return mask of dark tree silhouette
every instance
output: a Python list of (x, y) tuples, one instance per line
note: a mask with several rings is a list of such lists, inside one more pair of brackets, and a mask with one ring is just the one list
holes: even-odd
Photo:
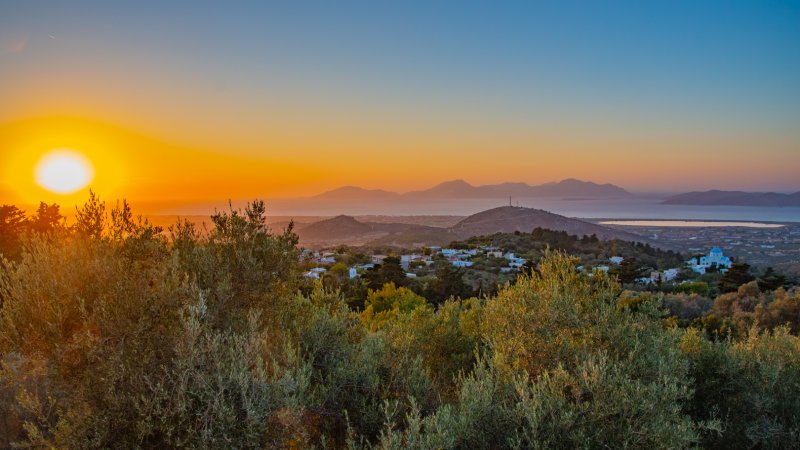
[(405, 286), (407, 283), (407, 277), (401, 265), (399, 257), (391, 256), (384, 259), (379, 271), (382, 284), (393, 283), (398, 287)]
[(41, 201), (40, 204), (35, 214), (29, 219), (29, 227), (31, 231), (41, 234), (47, 234), (64, 227), (64, 223), (65, 217), (60, 212), (60, 206), (56, 204), (49, 205)]
[(732, 263), (732, 265), (724, 274), (720, 279), (718, 284), (718, 288), (720, 292), (724, 293), (736, 291), (742, 285), (754, 280), (754, 278), (749, 272), (750, 266), (745, 263), (737, 263)]
[(25, 229), (27, 222), (24, 211), (13, 205), (4, 205), (0, 207), (0, 254), (8, 258), (13, 258), (18, 255), (20, 248), (20, 238)]
[(450, 297), (465, 299), (474, 296), (475, 292), (464, 280), (464, 269), (455, 267), (448, 263), (442, 263), (436, 273), (437, 279), (429, 284), (425, 292), (425, 297), (432, 303), (437, 305), (442, 303)]
[(762, 276), (757, 279), (759, 287), (762, 291), (773, 291), (781, 287), (788, 286), (789, 282), (786, 276), (775, 271), (772, 267), (768, 267)]
[(642, 270), (639, 261), (634, 258), (625, 258), (620, 264), (617, 274), (618, 278), (621, 283), (633, 283), (638, 278), (642, 276)]
[(83, 207), (76, 208), (76, 220), (75, 229), (79, 234), (92, 239), (99, 240), (102, 238), (106, 223), (106, 207), (105, 202), (101, 201), (97, 194), (90, 190), (89, 193), (89, 198)]

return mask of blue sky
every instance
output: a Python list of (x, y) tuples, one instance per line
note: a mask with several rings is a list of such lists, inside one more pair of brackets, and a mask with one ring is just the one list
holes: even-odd
[[(228, 146), (224, 151), (254, 155), (267, 146), (273, 154), (290, 145), (324, 156), (319, 144), (304, 140), (310, 132), (358, 155), (379, 147), (380, 138), (408, 139), (408, 146), (419, 147), (427, 136), (444, 141), (463, 131), (465, 149), (471, 142), (509, 139), (509, 158), (523, 153), (530, 132), (550, 143), (561, 135), (578, 156), (593, 150), (580, 143), (594, 139), (608, 148), (616, 142), (651, 142), (675, 140), (675, 151), (690, 153), (703, 148), (724, 159), (727, 140), (753, 142), (738, 149), (743, 165), (766, 154), (783, 167), (800, 163), (800, 1), (724, 1), (382, 2), (307, 2), (301, 1), (199, 2), (6, 1), (0, 4), (0, 97), (9, 106), (0, 111), (0, 121), (50, 114), (73, 114), (106, 120), (187, 145)], [(753, 185), (791, 189), (789, 175), (782, 172)], [(352, 138), (339, 129), (376, 136)], [(631, 143), (627, 150), (630, 158), (643, 152)], [(267, 141), (282, 143), (272, 149)]]

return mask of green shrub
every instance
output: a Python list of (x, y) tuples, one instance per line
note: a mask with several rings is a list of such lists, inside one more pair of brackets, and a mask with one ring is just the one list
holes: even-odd
[(739, 341), (730, 340), (714, 342), (704, 339), (696, 330), (689, 330), (681, 343), (682, 350), (689, 356), (691, 363), (690, 376), (695, 385), (695, 392), (688, 410), (697, 420), (718, 419), (721, 423), (722, 433), (711, 432), (704, 435), (702, 443), (705, 448), (797, 448), (800, 444), (800, 339), (779, 328), (773, 332), (762, 332), (752, 329), (746, 339)]

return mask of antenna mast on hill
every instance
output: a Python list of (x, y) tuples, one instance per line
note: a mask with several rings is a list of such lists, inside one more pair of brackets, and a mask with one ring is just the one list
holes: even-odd
[(511, 201), (512, 197), (510, 195), (509, 198), (509, 205), (510, 207), (514, 206), (512, 204), (512, 199)]

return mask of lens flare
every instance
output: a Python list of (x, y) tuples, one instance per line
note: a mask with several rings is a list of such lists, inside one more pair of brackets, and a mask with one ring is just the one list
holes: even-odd
[(38, 185), (52, 192), (60, 194), (69, 194), (77, 191), (87, 186), (94, 179), (94, 169), (90, 161), (83, 155), (73, 150), (59, 149), (46, 154), (38, 162), (35, 169), (35, 180)]

